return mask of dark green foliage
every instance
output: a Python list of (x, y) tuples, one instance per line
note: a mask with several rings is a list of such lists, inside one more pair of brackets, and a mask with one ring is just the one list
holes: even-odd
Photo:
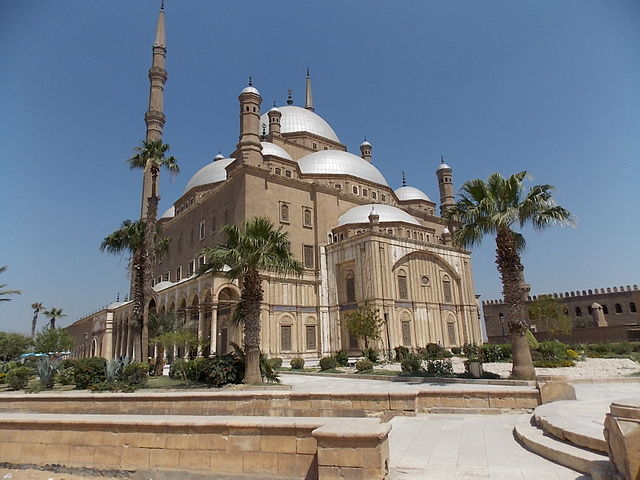
[(180, 379), (184, 381), (196, 383), (203, 383), (215, 387), (220, 387), (229, 384), (234, 384), (241, 383), (244, 376), (244, 362), (235, 354), (216, 355), (208, 358), (197, 358), (193, 360), (176, 360), (171, 366), (169, 376), (173, 379)]
[(363, 357), (369, 360), (373, 363), (377, 363), (379, 359), (379, 355), (377, 351), (376, 351), (371, 348), (365, 348), (362, 352)]
[(120, 375), (120, 381), (124, 384), (131, 387), (138, 388), (144, 386), (148, 380), (149, 365), (147, 363), (139, 362), (133, 362), (124, 367)]
[(362, 358), (364, 359), (360, 359), (356, 362), (355, 367), (358, 372), (363, 372), (370, 371), (373, 369), (373, 365), (374, 365), (372, 361), (366, 358)]
[(336, 368), (337, 364), (336, 358), (332, 356), (326, 356), (322, 358), (321, 358), (319, 362), (320, 370), (323, 371), (331, 370)]
[(32, 344), (32, 339), (28, 336), (16, 333), (2, 332), (0, 330), (0, 362), (7, 362), (16, 359), (23, 353), (26, 353), (29, 348)]
[(53, 353), (69, 351), (74, 347), (74, 339), (68, 334), (66, 330), (48, 326), (47, 326), (37, 333), (34, 342), (34, 351), (37, 353)]
[(49, 389), (53, 388), (54, 384), (54, 377), (60, 366), (62, 362), (60, 360), (48, 357), (42, 357), (38, 359), (36, 370), (37, 375), (38, 374), (42, 388), (45, 389)]
[(441, 377), (446, 377), (453, 376), (453, 367), (451, 359), (437, 359), (435, 360), (427, 360), (427, 366), (426, 371), (428, 376)]
[(19, 366), (11, 369), (6, 376), (6, 382), (11, 390), (21, 390), (25, 388), (29, 384), (29, 380), (34, 373), (31, 368)]
[(538, 368), (550, 368), (567, 367), (571, 367), (575, 366), (575, 362), (571, 360), (563, 359), (565, 360), (540, 360), (534, 361), (534, 366)]
[(348, 353), (342, 350), (338, 350), (335, 355), (336, 361), (338, 366), (341, 366), (346, 367), (348, 364), (349, 356), (348, 358)]
[(484, 362), (497, 362), (505, 360), (511, 359), (511, 354), (512, 350), (510, 344), (482, 344), (482, 354)]
[(455, 355), (459, 355), (463, 352), (462, 351), (461, 347), (451, 347), (451, 353)]
[(106, 362), (104, 358), (96, 357), (90, 357), (92, 358), (87, 358), (75, 360), (73, 364), (74, 373), (73, 374), (73, 381), (76, 389), (85, 389), (94, 384), (106, 381)]
[(423, 348), (419, 348), (418, 351), (419, 355), (425, 360), (431, 360), (447, 358), (451, 357), (453, 355), (443, 347), (435, 343), (429, 343)]
[(89, 390), (93, 392), (97, 392), (114, 391), (118, 390), (118, 386), (116, 383), (112, 382), (108, 382), (104, 381), (106, 382), (100, 382), (93, 384), (88, 387), (88, 391)]
[(525, 332), (526, 337), (528, 345), (531, 350), (535, 350), (539, 347), (539, 343), (538, 341), (533, 334), (528, 328)]
[(273, 369), (276, 370), (280, 369), (282, 366), (283, 362), (282, 358), (277, 357), (273, 357), (273, 358), (268, 359), (268, 362)]
[(380, 338), (382, 325), (383, 321), (378, 316), (378, 312), (372, 308), (366, 307), (361, 307), (357, 309), (346, 313), (344, 317), (349, 332), (352, 336), (363, 339), (365, 344), (365, 349), (369, 349), (369, 340), (376, 340)]
[(407, 372), (416, 373), (423, 371), (422, 362), (422, 358), (418, 355), (410, 351), (403, 359), (401, 362), (401, 368), (403, 372)]
[(303, 358), (299, 357), (292, 357), (290, 361), (290, 366), (292, 370), (300, 370), (304, 368), (305, 361)]
[(395, 359), (397, 362), (401, 362), (409, 353), (410, 352), (409, 348), (408, 348), (404, 346), (398, 346), (394, 348), (395, 354)]
[(483, 355), (482, 357), (483, 352), (481, 347), (473, 343), (465, 343), (462, 348), (462, 352), (464, 356), (469, 360), (479, 361), (483, 361)]
[(73, 367), (69, 366), (64, 368), (58, 368), (58, 375), (57, 373), (58, 382), (63, 385), (70, 385), (74, 383), (74, 371)]
[(563, 343), (555, 341), (550, 341), (546, 342), (540, 342), (537, 351), (541, 354), (542, 360), (549, 361), (553, 361), (563, 360), (567, 359), (566, 352), (569, 348), (569, 346)]

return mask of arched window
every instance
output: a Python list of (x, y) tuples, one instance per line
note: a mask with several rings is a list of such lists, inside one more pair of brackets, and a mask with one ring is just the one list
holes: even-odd
[(603, 304), (601, 305), (602, 309), (604, 315), (608, 314), (608, 307), (606, 305)]
[(280, 218), (282, 222), (284, 222), (288, 223), (289, 221), (289, 208), (287, 204), (281, 204), (280, 211)]
[(445, 275), (442, 280), (444, 299), (445, 302), (449, 303), (453, 302), (453, 297), (452, 293), (451, 282), (449, 276)]
[(306, 227), (311, 227), (312, 225), (312, 217), (311, 210), (309, 209), (304, 209), (303, 218), (303, 225)]
[(292, 325), (281, 325), (280, 327), (281, 347), (281, 351), (292, 351)]
[(200, 226), (199, 239), (204, 241), (206, 234), (205, 219), (200, 222)]
[(447, 323), (447, 330), (448, 340), (450, 345), (457, 345), (457, 341), (455, 323), (451, 322)]
[(407, 276), (405, 270), (400, 270), (398, 274), (398, 293), (400, 299), (408, 299), (408, 293)]
[(582, 316), (582, 312), (580, 307), (576, 307), (575, 310), (575, 315), (576, 317), (580, 317)]
[(636, 306), (634, 302), (630, 302), (632, 303), (629, 303), (629, 311), (632, 313), (637, 313), (637, 311)]
[(620, 304), (618, 303), (616, 303), (615, 306), (615, 313), (617, 314), (621, 314), (622, 312), (622, 308)]
[(593, 315), (593, 308), (590, 306), (588, 306), (588, 315), (591, 315), (589, 316)]
[(354, 274), (352, 270), (348, 270), (345, 276), (346, 296), (346, 301), (349, 303), (355, 302), (355, 283)]

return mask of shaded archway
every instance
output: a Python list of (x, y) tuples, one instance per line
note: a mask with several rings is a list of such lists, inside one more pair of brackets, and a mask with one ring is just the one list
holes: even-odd
[(241, 344), (240, 332), (242, 327), (234, 324), (233, 319), (234, 313), (239, 300), (240, 293), (236, 287), (229, 285), (220, 290), (217, 297), (217, 317), (216, 340), (216, 353), (223, 354), (230, 352), (230, 342)]

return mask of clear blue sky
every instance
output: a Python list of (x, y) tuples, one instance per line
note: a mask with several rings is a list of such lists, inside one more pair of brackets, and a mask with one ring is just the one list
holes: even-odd
[[(505, 175), (524, 169), (531, 171), (534, 182), (555, 184), (557, 200), (576, 214), (577, 226), (539, 233), (526, 231), (530, 247), (524, 256), (525, 274), (535, 293), (638, 283), (640, 108), (640, 3), (634, 0), (428, 1), (219, 2), (167, 0), (168, 81), (165, 98), (166, 126), (164, 138), (180, 161), (182, 172), (175, 180), (162, 177), (161, 212), (180, 194), (189, 177), (219, 151), (229, 155), (238, 139), (237, 96), (251, 74), (267, 106), (284, 103), (290, 87), (298, 104), (303, 101), (305, 67), (311, 67), (316, 108), (353, 152), (365, 136), (373, 145), (374, 162), (394, 188), (400, 186), (402, 169), (410, 184), (439, 199), (434, 172), (442, 153), (453, 168), (455, 185), (498, 171)], [(9, 266), (0, 281), (25, 292), (0, 306), (0, 329), (27, 332), (30, 327), (30, 304), (37, 300), (66, 311), (64, 326), (128, 291), (126, 260), (99, 253), (99, 241), (125, 220), (139, 216), (141, 173), (127, 170), (125, 161), (143, 137), (151, 51), (159, 0), (85, 1), (5, 0), (0, 3), (0, 203), (0, 264)], [(476, 289), (483, 299), (499, 298), (501, 287), (494, 263), (494, 241), (489, 238), (472, 254)]]

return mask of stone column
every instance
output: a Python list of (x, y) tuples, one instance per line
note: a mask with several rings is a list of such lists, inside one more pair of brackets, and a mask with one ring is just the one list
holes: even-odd
[(211, 356), (217, 352), (217, 305), (212, 305), (212, 310), (210, 330), (210, 334), (211, 342), (210, 348)]
[(121, 336), (120, 355), (126, 357), (127, 355), (127, 348), (128, 340), (127, 342), (128, 330), (128, 321), (122, 321), (121, 330)]
[(127, 357), (133, 359), (134, 355), (134, 343), (133, 326), (130, 321), (128, 325), (127, 340)]
[(204, 321), (206, 306), (201, 304), (198, 308), (198, 330), (197, 339), (198, 337), (197, 355), (199, 358), (203, 357), (203, 350), (204, 336), (205, 326)]
[(120, 354), (121, 331), (121, 323), (117, 323), (115, 327), (116, 333), (115, 337), (114, 358), (119, 358)]
[(102, 340), (102, 356), (105, 358), (110, 359), (114, 358), (113, 339), (113, 328), (114, 330), (113, 312), (107, 312), (106, 316), (105, 327), (105, 331)]

